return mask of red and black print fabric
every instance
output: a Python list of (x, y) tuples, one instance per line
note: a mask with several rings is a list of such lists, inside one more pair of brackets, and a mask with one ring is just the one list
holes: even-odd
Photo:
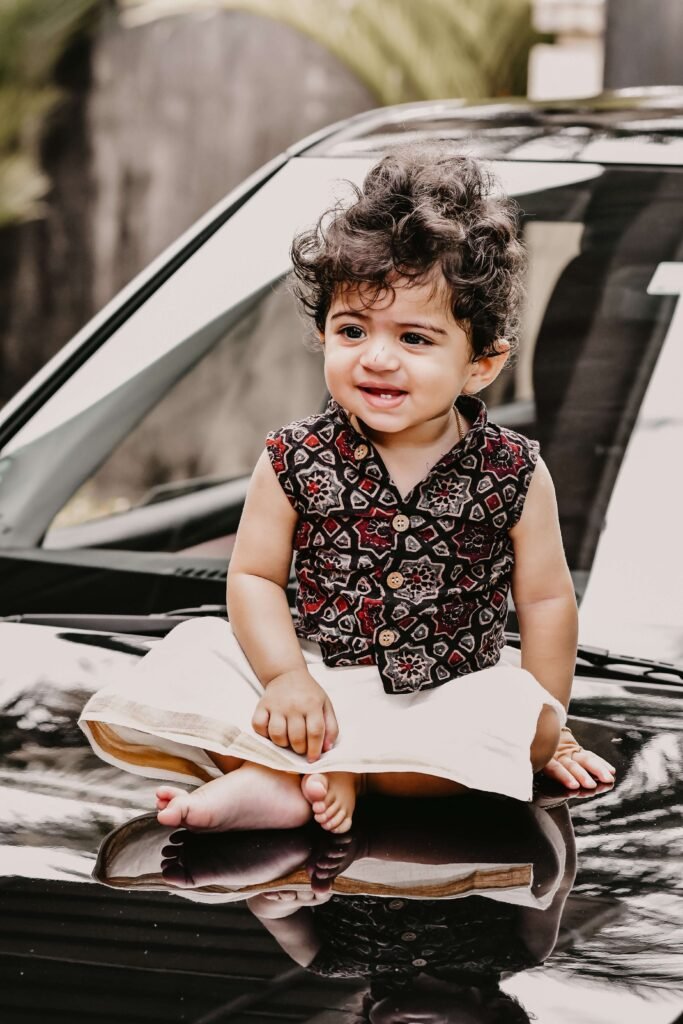
[(298, 580), (296, 634), (320, 645), (325, 663), (331, 667), (376, 663), (387, 693), (405, 693), (437, 686), (455, 677), (496, 664), (502, 651), (513, 560), (510, 530), (519, 519), (538, 454), (538, 443), (513, 431), (488, 422), (484, 402), (473, 396), (461, 395), (456, 408), (473, 424), (470, 430), (403, 499), (370, 441), (355, 429), (343, 409), (331, 399), (325, 411), (268, 434), (266, 444), (273, 470), (299, 517), (295, 538), (295, 566)]

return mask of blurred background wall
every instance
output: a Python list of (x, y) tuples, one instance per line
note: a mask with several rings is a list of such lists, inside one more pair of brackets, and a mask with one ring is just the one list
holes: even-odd
[[(335, 120), (382, 104), (428, 98), (524, 95), (542, 99), (591, 95), (601, 90), (607, 25), (607, 85), (633, 85), (640, 81), (680, 81), (682, 0), (241, 0), (1, 0), (0, 5), (0, 404), (16, 391), (89, 317), (181, 232), (245, 176), (294, 141)], [(668, 33), (671, 58), (651, 40)]]

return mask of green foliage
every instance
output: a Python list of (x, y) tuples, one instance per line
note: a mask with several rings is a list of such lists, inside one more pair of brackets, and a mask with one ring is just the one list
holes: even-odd
[[(128, 23), (139, 23), (170, 15), (220, 9), (244, 11), (281, 21), (319, 42), (363, 81), (381, 105), (417, 100), (453, 97), (475, 98), (525, 94), (528, 50), (540, 38), (532, 27), (530, 0), (117, 0)], [(91, 24), (107, 0), (0, 0), (0, 224), (37, 216), (49, 183), (40, 172), (37, 155), (41, 124), (59, 96), (53, 84), (55, 68), (75, 35)]]
[(59, 93), (53, 84), (55, 68), (75, 34), (84, 28), (92, 16), (101, 6), (101, 0), (0, 0), (0, 225), (41, 215), (40, 201), (48, 190), (49, 182), (40, 170), (37, 157), (41, 126), (47, 113), (59, 99)]
[(542, 37), (532, 28), (530, 0), (120, 0), (120, 5), (131, 24), (169, 15), (209, 9), (242, 10), (279, 20), (310, 36), (339, 58), (363, 81), (381, 104), (450, 97), (476, 98), (525, 94), (528, 56), (531, 46)]

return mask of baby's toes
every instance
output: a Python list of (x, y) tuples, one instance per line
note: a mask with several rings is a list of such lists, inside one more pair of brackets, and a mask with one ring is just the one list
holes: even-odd
[(341, 806), (338, 798), (334, 797), (330, 797), (330, 799), (324, 803), (323, 808), (318, 812), (314, 814), (315, 819), (320, 823), (330, 820), (337, 813)]
[(336, 813), (328, 819), (325, 828), (329, 831), (337, 834), (347, 832), (351, 826), (351, 818), (346, 807), (340, 807)]
[(321, 773), (313, 773), (308, 775), (304, 775), (302, 779), (301, 786), (303, 792), (309, 802), (323, 800), (327, 795), (329, 786), (327, 777)]
[(185, 819), (189, 809), (189, 800), (185, 792), (181, 792), (169, 800), (167, 804), (160, 809), (157, 814), (157, 819), (160, 824), (168, 826), (179, 826)]
[(177, 788), (169, 786), (159, 786), (156, 791), (156, 806), (158, 810), (165, 808), (173, 798), (183, 792), (183, 791)]

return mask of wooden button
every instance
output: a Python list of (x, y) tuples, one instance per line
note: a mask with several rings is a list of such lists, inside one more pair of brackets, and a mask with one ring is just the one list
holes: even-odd
[(369, 451), (368, 446), (364, 444), (358, 445), (354, 451), (354, 457), (357, 462), (363, 459), (367, 456)]
[(392, 521), (393, 528), (398, 532), (405, 532), (409, 528), (410, 524), (409, 517), (403, 514), (397, 514)]
[(410, 931), (405, 931), (401, 937), (403, 941), (412, 942), (417, 938), (417, 933)]
[(389, 909), (395, 911), (403, 909), (404, 905), (404, 901), (399, 899), (392, 899), (388, 904)]
[(412, 961), (412, 965), (416, 967), (423, 967), (427, 966), (428, 961), (423, 958), (417, 958)]
[(397, 635), (394, 631), (389, 629), (385, 629), (380, 632), (379, 637), (379, 642), (381, 646), (386, 647), (390, 646), (397, 639)]
[(390, 573), (387, 578), (387, 582), (388, 586), (392, 589), (399, 589), (403, 585), (404, 581), (404, 577), (401, 572), (396, 571)]

